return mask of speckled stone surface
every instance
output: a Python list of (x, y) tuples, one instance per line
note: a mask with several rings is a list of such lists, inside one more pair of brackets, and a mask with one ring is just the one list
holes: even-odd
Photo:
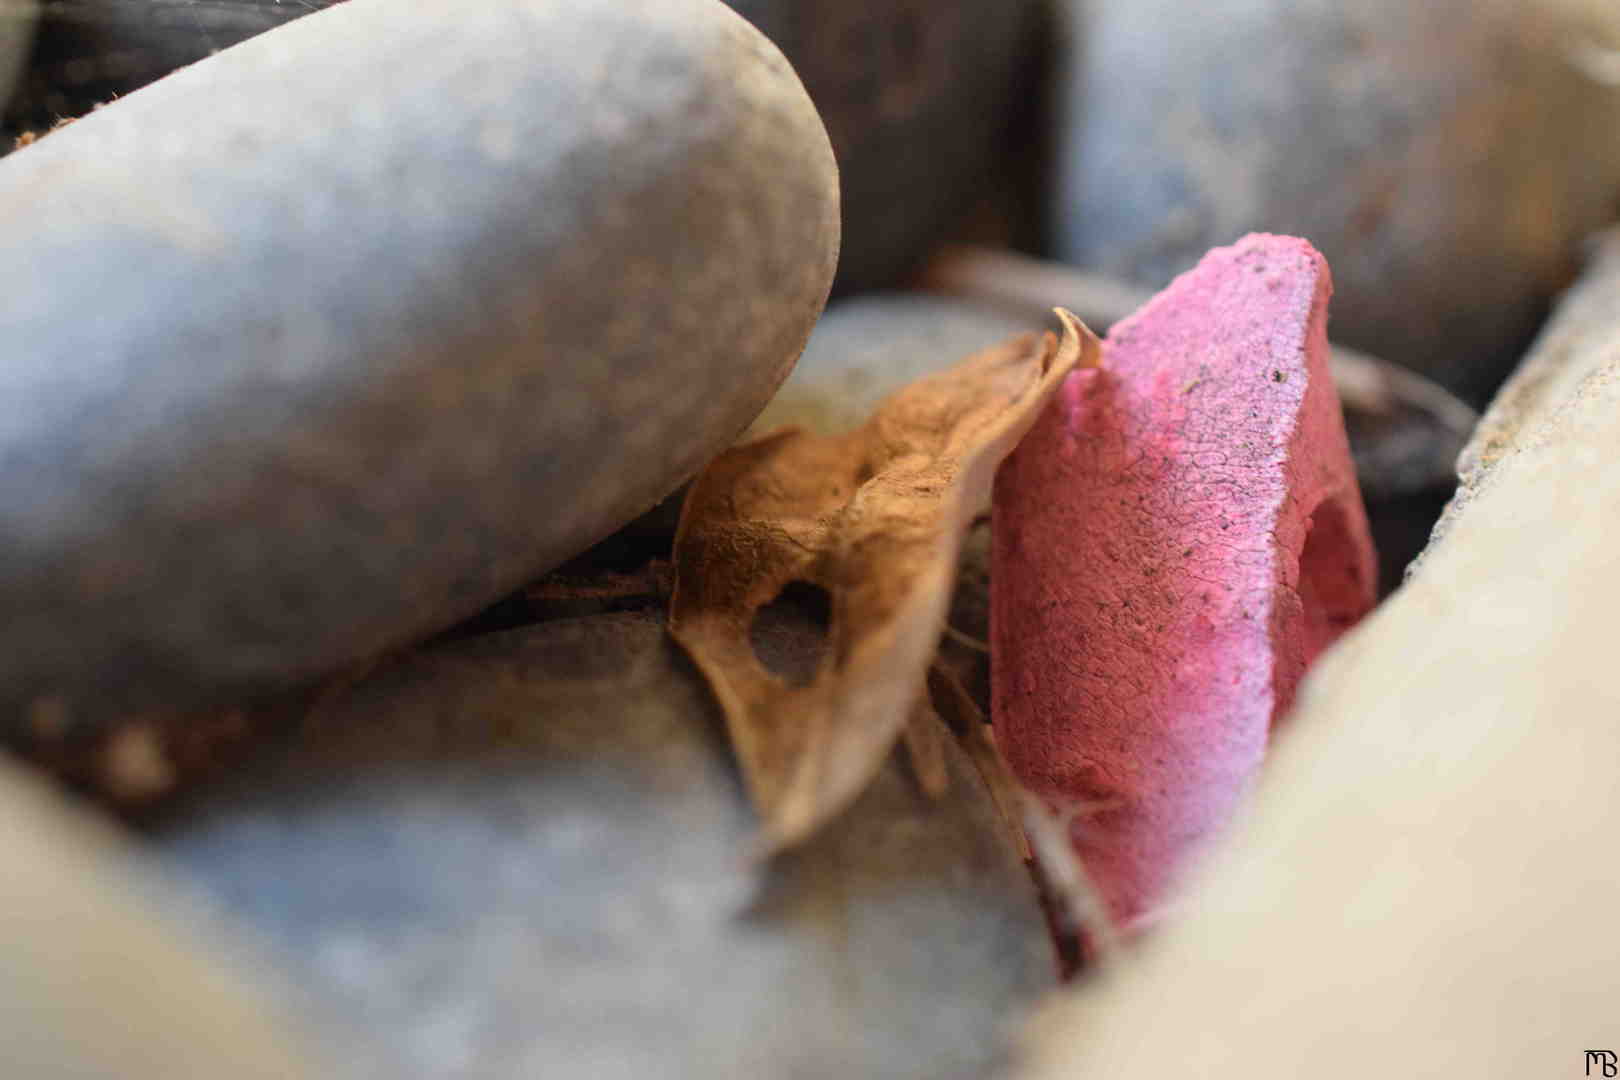
[(1522, 352), (1552, 297), (1576, 267), (1583, 235), (1612, 219), (1620, 183), (1620, 91), (1592, 68), (1620, 42), (1620, 9), (1602, 0), (1436, 0), (1416, 4), (1401, 0), (1243, 0), (1194, 6), (1175, 0), (1065, 0), (1074, 47), (1063, 75), (1060, 170), (1052, 208), (1062, 258), (1155, 287), (1193, 264), (1205, 250), (1254, 230), (1302, 235), (1328, 256), (1337, 282), (1332, 338), (1414, 368), (1480, 405)]
[[(767, 866), (746, 857), (756, 828), (707, 688), (665, 633), (660, 611), (562, 621), (475, 638), (403, 659), (328, 701), (291, 742), (267, 751), (169, 815), (149, 836), (151, 852), (258, 939), (274, 970), (293, 982), (345, 1078), (722, 1078), (726, 1080), (858, 1076), (936, 1080), (987, 1076), (1023, 1006), (1055, 982), (1054, 954), (1029, 881), (976, 775), (952, 746), (950, 795), (932, 803), (897, 757), (853, 808), (802, 849)], [(801, 647), (790, 625), (773, 631), (770, 649)]]
[(824, 130), (782, 55), (719, 0), (416, 3), (346, 0), (167, 77), (0, 161), (0, 212), (12, 242), (0, 249), (0, 330), (9, 345), (0, 385), (0, 703), (8, 731), (47, 737), (115, 714), (186, 708), (264, 691), (343, 666), (462, 618), (647, 509), (747, 426), (794, 364), (829, 289), (838, 238), (836, 173)]

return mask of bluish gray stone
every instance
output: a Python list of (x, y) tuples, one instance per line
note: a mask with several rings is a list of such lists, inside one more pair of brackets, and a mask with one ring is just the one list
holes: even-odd
[(131, 712), (170, 712), (267, 692), (374, 655), (467, 615), (651, 507), (746, 427), (791, 368), (826, 297), (838, 248), (836, 172), (825, 133), (804, 90), (777, 50), (718, 0), (418, 2), (346, 0), (177, 72), (0, 161), (8, 243), (0, 248), (0, 335), (7, 342), (0, 391), (0, 731), (46, 738)]
[[(950, 1080), (988, 1075), (1023, 1009), (1056, 981), (1053, 951), (1030, 881), (963, 752), (949, 746), (950, 792), (933, 802), (896, 758), (855, 805), (805, 847), (765, 865), (749, 856), (756, 829), (710, 693), (653, 613), (594, 616), (493, 634), (407, 657), (327, 701), (280, 748), (263, 751), (153, 829), (151, 851), (259, 939), (276, 972), (297, 987), (347, 1079), (428, 1077), (749, 1080), (847, 1076)], [(764, 637), (768, 657), (809, 645), (804, 630), (789, 622)]]

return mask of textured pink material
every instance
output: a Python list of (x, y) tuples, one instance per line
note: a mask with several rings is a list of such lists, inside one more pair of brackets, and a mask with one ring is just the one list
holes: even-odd
[(1108, 336), (1102, 369), (1077, 371), (999, 473), (995, 490), (992, 586), (993, 708), (998, 741), (1019, 778), (1061, 809), (1076, 809), (1071, 839), (1120, 924), (1137, 925), (1167, 898), (1189, 858), (1229, 819), (1261, 762), (1272, 723), (1287, 707), (1306, 664), (1375, 602), (1376, 563), (1328, 363), (1325, 327), (1331, 283), (1326, 262), (1308, 243), (1294, 238), (1254, 235), (1212, 253)]

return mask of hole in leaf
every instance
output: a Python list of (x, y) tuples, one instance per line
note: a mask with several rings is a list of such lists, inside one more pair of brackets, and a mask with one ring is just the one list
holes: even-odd
[(792, 686), (801, 687), (812, 682), (828, 649), (832, 616), (832, 596), (826, 589), (807, 581), (793, 581), (786, 584), (773, 600), (757, 610), (750, 625), (749, 638), (754, 652), (766, 669)]

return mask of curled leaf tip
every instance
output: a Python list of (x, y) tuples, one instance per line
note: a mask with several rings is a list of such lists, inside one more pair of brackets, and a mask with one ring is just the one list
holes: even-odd
[(1080, 318), (1071, 311), (1062, 307), (1054, 307), (1053, 312), (1064, 330), (1064, 347), (1070, 346), (1071, 342), (1078, 353), (1077, 367), (1094, 369), (1103, 365), (1103, 353), (1100, 339)]

